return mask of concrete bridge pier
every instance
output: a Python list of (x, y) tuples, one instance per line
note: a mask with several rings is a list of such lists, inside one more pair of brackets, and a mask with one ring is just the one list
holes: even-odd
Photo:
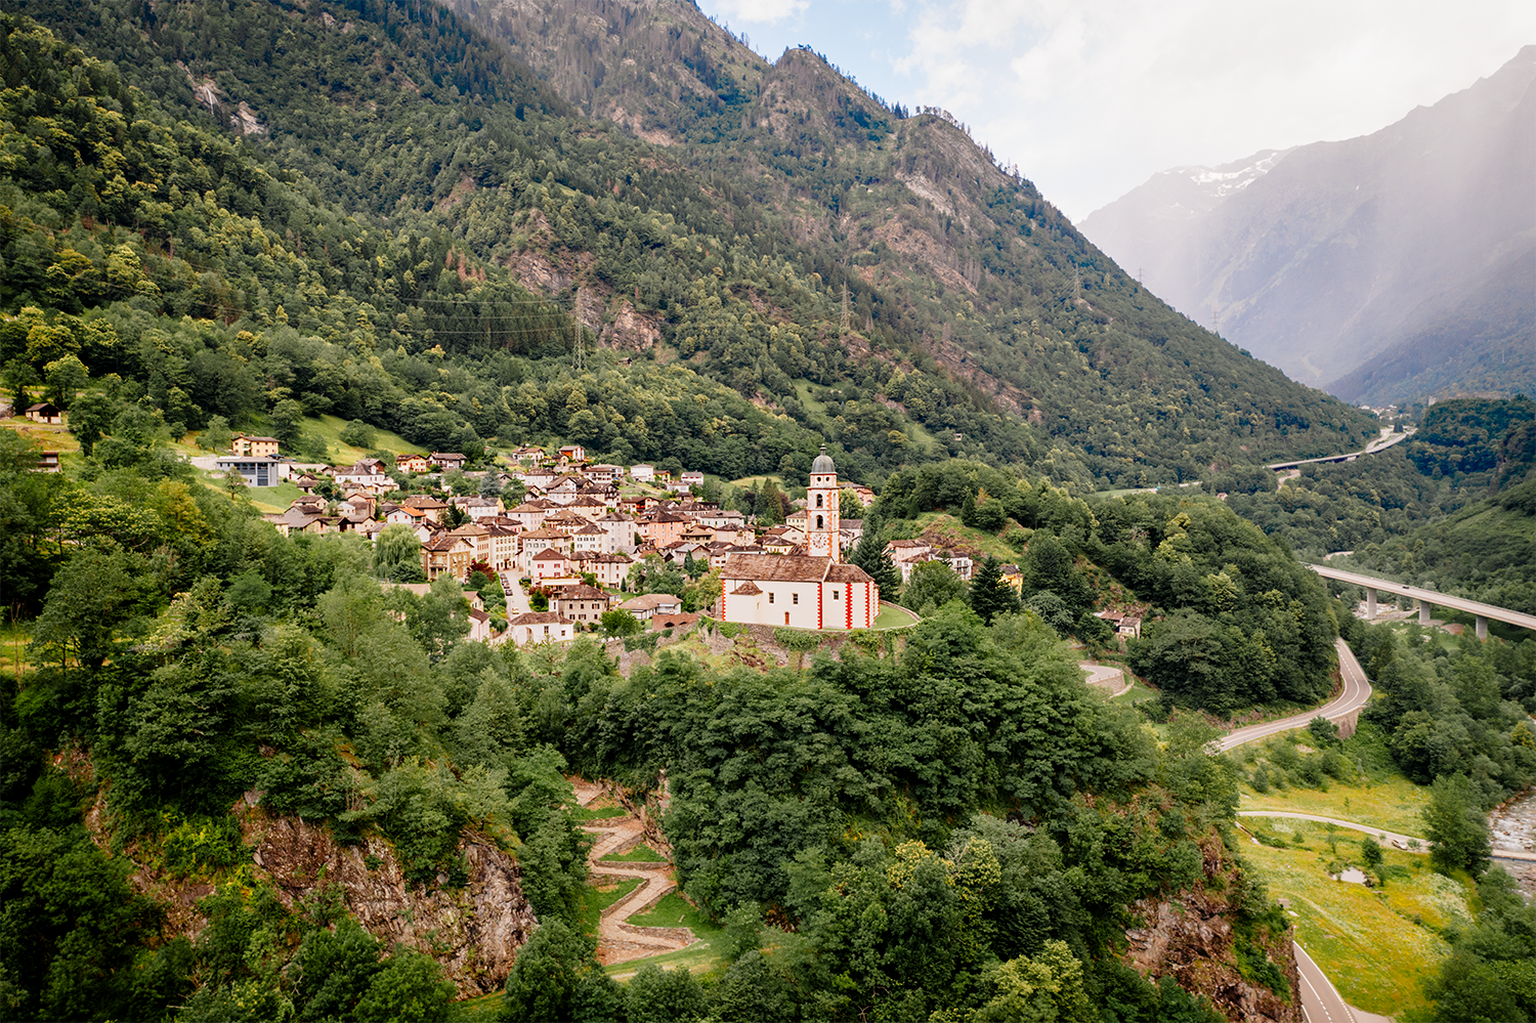
[(1477, 640), (1484, 641), (1487, 639), (1488, 631), (1487, 619), (1482, 616), (1474, 616), (1475, 620), (1475, 629)]
[(1367, 587), (1365, 591), (1366, 597), (1366, 608), (1367, 612), (1366, 616), (1368, 620), (1374, 620), (1377, 615), (1377, 593), (1375, 589)]
[(1418, 609), (1419, 613), (1419, 624), (1422, 626), (1428, 626), (1431, 621), (1431, 606), (1422, 600), (1420, 600)]

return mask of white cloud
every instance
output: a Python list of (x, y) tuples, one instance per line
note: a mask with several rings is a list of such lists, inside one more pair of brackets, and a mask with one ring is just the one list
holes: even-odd
[(803, 13), (809, 6), (809, 0), (721, 0), (711, 6), (724, 21), (763, 24), (772, 24)]
[(1536, 42), (1536, 4), (1498, 0), (1462, 0), (1453, 16), (1444, 4), (1427, 0), (1289, 0), (1284, 4), (1233, 4), (1228, 0), (1093, 0), (915, 0), (907, 25), (908, 51), (894, 62), (894, 70), (912, 80), (911, 101), (942, 105), (962, 119), (1004, 160), (1016, 160), (1051, 199), (1079, 218), (1169, 165), (1230, 161), (1256, 150), (1369, 133), (1496, 70), (1526, 42)]

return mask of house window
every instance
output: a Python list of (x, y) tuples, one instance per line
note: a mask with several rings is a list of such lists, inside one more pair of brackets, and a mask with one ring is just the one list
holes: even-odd
[(771, 590), (768, 595), (769, 601), (767, 601), (771, 604), (775, 602), (775, 595)]
[(834, 589), (832, 592), (832, 599), (840, 599), (840, 592)]
[(795, 592), (792, 596), (792, 603), (797, 605), (799, 601), (799, 594)]

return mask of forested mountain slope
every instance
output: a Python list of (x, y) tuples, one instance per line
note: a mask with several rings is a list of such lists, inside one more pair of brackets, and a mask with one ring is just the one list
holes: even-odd
[(1300, 146), (1279, 155), (1273, 167), (1204, 209), (1170, 211), (1165, 202), (1183, 197), (1164, 188), (1161, 175), (1084, 220), (1084, 228), (1119, 258), (1146, 269), (1149, 281), (1176, 306), (1304, 382), (1325, 386), (1348, 400), (1398, 402), (1439, 393), (1491, 388), (1513, 392), (1534, 372), (1532, 323), (1536, 320), (1536, 214), (1529, 197), (1536, 159), (1536, 46), (1527, 46), (1503, 67), (1469, 87), (1365, 137)]
[[(858, 475), (877, 476), (903, 463), (958, 453), (1033, 463), (1063, 479), (1135, 482), (1198, 475), (1208, 464), (1329, 451), (1358, 442), (1362, 421), (1354, 411), (1291, 383), (1170, 311), (1085, 242), (1025, 180), (1005, 172), (941, 115), (904, 116), (861, 92), (809, 51), (793, 51), (769, 68), (686, 4), (600, 5), (610, 21), (550, 8), (550, 39), (574, 25), (596, 41), (625, 19), (633, 30), (601, 84), (617, 90), (630, 66), (646, 71), (622, 96), (655, 86), (656, 109), (639, 131), (691, 125), (654, 142), (574, 113), (597, 96), (559, 97), (555, 56), (577, 45), (520, 46), (548, 83), (446, 12), (430, 5), (185, 5), (152, 9), (114, 0), (73, 6), (46, 2), (21, 4), (168, 101), (177, 119), (241, 136), (240, 154), (276, 180), (299, 171), (293, 187), (311, 203), (390, 218), (369, 255), (373, 320), (411, 324), (400, 340), (408, 358), (440, 344), (450, 361), (470, 366), (511, 351), (521, 372), (578, 387), (579, 373), (540, 368), (575, 345), (562, 313), (586, 324), (585, 348), (599, 342), (663, 362), (676, 356), (760, 408), (842, 445)], [(225, 321), (275, 312), (279, 282), (248, 270), (236, 280), (202, 252), (199, 266), (225, 289)], [(653, 457), (628, 412), (610, 406), (569, 436), (616, 457)], [(477, 432), (515, 439), (568, 424), (515, 411), (491, 395), (459, 391), (454, 402), (478, 408)], [(328, 239), (299, 217), (251, 207), (238, 211), (282, 235), (287, 250), (336, 264)], [(435, 238), (431, 254), (393, 249), (410, 232)], [(61, 204), (61, 210), (112, 225), (117, 211)], [(717, 466), (724, 476), (763, 469), (750, 457)], [(672, 44), (668, 17), (698, 31)], [(39, 301), (38, 290), (17, 288), (12, 305)], [(668, 48), (686, 50), (683, 76)]]

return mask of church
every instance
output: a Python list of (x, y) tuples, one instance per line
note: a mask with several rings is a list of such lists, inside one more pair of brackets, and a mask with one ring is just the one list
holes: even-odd
[(719, 616), (722, 621), (744, 624), (780, 625), (817, 630), (848, 630), (872, 627), (879, 612), (879, 586), (859, 566), (841, 563), (839, 488), (835, 466), (824, 447), (813, 463), (807, 494), (806, 535), (804, 555), (732, 554), (722, 570)]

